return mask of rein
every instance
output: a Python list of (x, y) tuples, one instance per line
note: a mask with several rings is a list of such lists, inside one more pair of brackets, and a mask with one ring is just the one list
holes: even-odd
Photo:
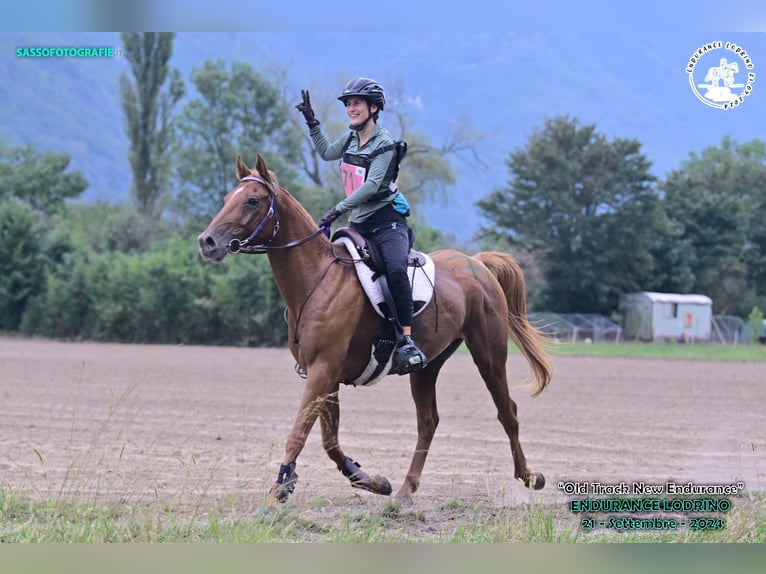
[[(276, 237), (280, 228), (279, 217), (276, 207), (277, 187), (275, 183), (271, 181), (271, 186), (273, 191), (268, 212), (264, 216), (249, 237), (243, 241), (236, 239), (232, 239), (228, 245), (228, 251), (233, 254), (239, 253), (252, 254), (263, 254), (274, 249), (284, 249), (300, 245), (309, 241), (323, 232), (322, 228), (303, 238), (292, 241), (284, 245), (275, 246), (269, 245)], [(263, 243), (258, 245), (250, 245), (250, 242), (259, 234), (266, 224), (273, 217), (275, 222), (271, 237)], [(262, 184), (268, 187), (268, 182), (256, 176), (246, 176), (240, 180), (240, 183), (247, 181), (254, 181)]]

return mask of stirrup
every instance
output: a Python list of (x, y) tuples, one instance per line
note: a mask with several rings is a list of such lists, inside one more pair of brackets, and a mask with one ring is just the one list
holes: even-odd
[(394, 367), (398, 375), (404, 375), (421, 369), (425, 366), (426, 360), (425, 356), (412, 341), (411, 337), (404, 337), (401, 344), (395, 349), (394, 363)]

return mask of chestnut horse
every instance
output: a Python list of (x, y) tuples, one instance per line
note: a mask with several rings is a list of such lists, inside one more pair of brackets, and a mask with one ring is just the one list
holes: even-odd
[[(367, 475), (355, 461), (345, 455), (338, 441), (340, 382), (356, 379), (368, 364), (373, 338), (383, 327), (385, 320), (374, 311), (356, 277), (354, 266), (345, 247), (330, 242), (298, 201), (284, 189), (258, 153), (254, 171), (248, 168), (238, 155), (236, 161), (238, 185), (226, 195), (222, 209), (199, 236), (199, 251), (205, 260), (220, 261), (230, 252), (267, 253), (278, 288), (287, 306), (289, 348), (299, 367), (306, 372), (305, 386), (295, 422), (287, 438), (284, 457), (276, 479), (269, 492), (267, 503), (286, 501), (297, 483), (296, 461), (316, 420), (319, 416), (324, 450), (354, 487), (385, 495), (391, 494), (391, 485), (384, 477)], [(523, 271), (509, 254), (486, 252), (470, 257), (454, 250), (441, 250), (431, 254), (436, 270), (434, 301), (413, 322), (413, 336), (429, 360), (423, 369), (410, 374), (410, 386), (417, 413), (417, 444), (405, 479), (396, 496), (399, 501), (409, 504), (420, 483), (421, 475), (438, 422), (435, 384), (441, 367), (464, 341), (497, 408), (497, 416), (510, 441), (515, 476), (528, 487), (540, 490), (546, 482), (542, 474), (530, 472), (520, 443), (516, 404), (510, 397), (506, 375), (507, 341), (510, 336), (531, 366), (530, 380), (537, 396), (550, 382), (553, 367), (544, 349), (545, 337), (527, 321)]]

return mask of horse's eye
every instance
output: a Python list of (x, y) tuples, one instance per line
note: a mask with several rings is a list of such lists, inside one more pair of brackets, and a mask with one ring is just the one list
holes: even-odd
[(251, 197), (247, 199), (246, 204), (247, 205), (251, 207), (255, 207), (259, 204), (259, 199), (255, 197)]

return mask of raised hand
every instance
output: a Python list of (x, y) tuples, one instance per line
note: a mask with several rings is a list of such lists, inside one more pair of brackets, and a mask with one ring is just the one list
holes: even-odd
[(313, 128), (321, 123), (317, 120), (311, 105), (309, 91), (301, 89), (301, 93), (302, 101), (295, 106), (298, 111), (302, 113), (309, 128)]

